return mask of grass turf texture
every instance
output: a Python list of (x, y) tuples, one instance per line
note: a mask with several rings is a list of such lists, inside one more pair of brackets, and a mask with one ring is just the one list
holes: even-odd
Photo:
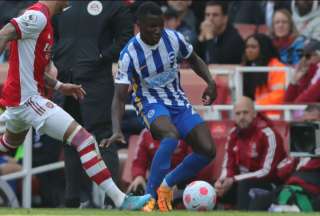
[[(0, 215), (13, 216), (27, 215), (44, 216), (65, 216), (63, 215), (72, 216), (80, 216), (84, 215), (89, 216), (97, 216), (101, 215), (106, 216), (136, 216), (134, 215), (143, 216), (169, 215), (176, 216), (204, 216), (208, 215), (215, 216), (272, 216), (279, 215), (279, 213), (275, 213), (271, 214), (266, 212), (247, 212), (225, 211), (218, 211), (202, 212), (180, 211), (173, 211), (169, 213), (163, 213), (157, 212), (147, 213), (136, 211), (113, 211), (97, 209), (65, 209), (61, 208), (51, 209), (16, 209), (0, 208)], [(280, 216), (290, 216), (294, 215), (301, 216), (315, 216), (320, 214), (318, 213), (310, 213), (306, 214), (304, 213), (294, 214), (284, 213)]]

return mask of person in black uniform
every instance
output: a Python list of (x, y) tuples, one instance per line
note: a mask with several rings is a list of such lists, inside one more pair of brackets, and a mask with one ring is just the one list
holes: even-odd
[[(86, 97), (82, 101), (77, 101), (70, 97), (55, 96), (55, 101), (59, 104), (90, 132), (94, 134), (99, 144), (102, 139), (111, 136), (111, 104), (114, 90), (112, 72), (112, 63), (117, 61), (120, 51), (132, 35), (133, 31), (133, 21), (132, 16), (128, 8), (120, 1), (95, 1), (69, 1), (70, 5), (58, 16), (54, 18), (53, 22), (55, 34), (55, 46), (53, 49), (53, 60), (55, 65), (58, 70), (58, 77), (60, 81), (81, 84), (87, 93)], [(81, 168), (80, 161), (75, 150), (67, 146), (64, 148), (66, 167), (65, 165), (66, 185), (66, 207), (79, 207), (81, 201), (91, 200), (91, 185), (90, 181)], [(104, 160), (112, 173), (113, 179), (117, 182), (118, 178), (119, 158), (118, 158), (116, 146), (111, 146), (108, 148), (101, 148), (100, 152)]]

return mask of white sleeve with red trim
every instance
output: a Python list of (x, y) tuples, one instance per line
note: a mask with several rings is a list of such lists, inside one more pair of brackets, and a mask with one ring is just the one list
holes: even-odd
[(45, 15), (42, 12), (34, 10), (27, 10), (24, 14), (16, 18), (14, 18), (10, 21), (15, 27), (18, 35), (20, 39), (33, 39), (38, 37), (38, 36), (42, 31), (45, 27), (47, 23), (47, 19)]
[(234, 176), (235, 181), (240, 181), (248, 179), (257, 178), (255, 179), (263, 178), (269, 175), (272, 167), (272, 166), (275, 156), (277, 144), (276, 146), (276, 138), (275, 134), (272, 129), (268, 127), (262, 130), (262, 131), (266, 137), (267, 141), (267, 151), (264, 157), (260, 159), (263, 160), (263, 164), (262, 168), (256, 171), (238, 175)]

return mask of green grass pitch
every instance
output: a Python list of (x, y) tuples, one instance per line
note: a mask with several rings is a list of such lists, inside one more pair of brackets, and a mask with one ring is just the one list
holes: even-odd
[(317, 213), (311, 213), (305, 214), (301, 213), (297, 214), (281, 213), (283, 214), (275, 213), (271, 214), (266, 212), (247, 212), (225, 211), (218, 211), (202, 212), (180, 211), (174, 211), (167, 213), (163, 213), (157, 212), (147, 213), (136, 211), (113, 211), (98, 209), (65, 209), (61, 208), (49, 209), (16, 209), (0, 208), (0, 215), (13, 216), (27, 215), (44, 216), (101, 216), (146, 216), (170, 215), (175, 216), (234, 216), (276, 216), (274, 215), (283, 216), (290, 216), (294, 215), (299, 216), (313, 216), (320, 215)]

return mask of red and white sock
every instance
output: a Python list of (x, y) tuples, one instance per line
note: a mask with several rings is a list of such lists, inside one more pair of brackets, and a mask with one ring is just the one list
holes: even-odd
[(101, 158), (97, 144), (97, 143), (93, 136), (83, 128), (79, 126), (71, 135), (68, 139), (67, 142), (74, 146), (79, 153), (82, 166), (89, 177), (93, 181), (103, 189), (114, 202), (117, 207), (121, 206), (124, 200), (126, 195), (121, 191), (119, 189), (113, 181), (111, 177), (111, 174), (104, 162)]
[(18, 148), (17, 147), (10, 145), (7, 140), (5, 136), (6, 135), (2, 135), (1, 137), (0, 135), (0, 152), (7, 152), (14, 151)]

